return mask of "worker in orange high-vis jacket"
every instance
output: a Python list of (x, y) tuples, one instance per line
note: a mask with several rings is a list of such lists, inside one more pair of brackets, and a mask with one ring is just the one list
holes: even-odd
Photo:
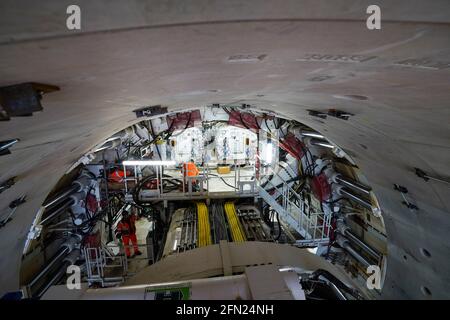
[[(186, 177), (194, 177), (199, 175), (199, 171), (193, 160), (192, 160), (189, 162), (183, 163), (183, 176), (185, 185), (187, 186), (188, 184)], [(197, 188), (197, 184), (195, 179), (190, 180), (192, 181), (193, 190), (195, 191)]]
[[(130, 215), (125, 209), (122, 213), (122, 220), (118, 223), (116, 231), (117, 238), (121, 238), (124, 246), (127, 257), (130, 258), (134, 257), (136, 255), (140, 255), (142, 254), (139, 250), (137, 243), (136, 232), (136, 225), (135, 227), (136, 216), (133, 214)], [(135, 255), (131, 256), (130, 251), (130, 246), (129, 244), (131, 240), (134, 250), (134, 254)]]

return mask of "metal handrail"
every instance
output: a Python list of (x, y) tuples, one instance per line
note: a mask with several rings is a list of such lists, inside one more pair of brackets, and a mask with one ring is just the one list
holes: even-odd
[[(145, 260), (149, 260), (148, 254), (141, 256), (136, 256), (130, 261), (127, 257), (124, 251), (126, 244), (116, 244), (115, 247), (119, 248), (119, 253), (116, 255), (110, 256), (105, 253), (110, 250), (113, 246), (109, 245), (106, 247), (102, 245), (101, 247), (87, 247), (83, 248), (84, 255), (86, 263), (86, 270), (87, 278), (90, 283), (99, 282), (103, 285), (111, 281), (116, 282), (123, 282), (125, 278), (131, 275), (129, 272), (129, 265), (131, 261)], [(116, 268), (121, 266), (123, 269), (121, 277), (107, 277), (105, 274), (105, 269), (110, 268)], [(138, 248), (147, 248), (147, 244), (137, 244)], [(128, 244), (127, 246), (133, 251), (133, 244)]]
[[(273, 168), (269, 166), (270, 167), (265, 167), (265, 169), (270, 169), (271, 172), (275, 175), (287, 186), (288, 190), (292, 192), (297, 198), (298, 200), (302, 201), (302, 200), (299, 194), (289, 186), (289, 184), (285, 182), (283, 177), (280, 176), (278, 172), (276, 172)], [(257, 158), (261, 160), (261, 159), (257, 154), (256, 156)], [(269, 176), (267, 175), (263, 176), (265, 177)], [(267, 180), (267, 182), (270, 182), (270, 180)], [(273, 186), (273, 183), (272, 184)]]
[[(217, 179), (228, 179), (233, 178), (233, 176), (217, 176), (210, 173), (210, 169), (207, 165), (200, 167), (200, 174), (196, 176), (184, 176), (183, 166), (181, 172), (181, 179), (183, 180), (181, 194), (190, 197), (194, 197), (198, 195), (207, 196), (211, 193), (210, 188), (210, 180)], [(238, 194), (242, 193), (239, 187), (242, 183), (256, 183), (255, 175), (254, 173), (255, 169), (253, 164), (253, 175), (242, 175), (238, 166), (234, 173), (234, 182), (224, 183), (234, 189), (232, 192)], [(151, 197), (156, 199), (161, 198), (168, 196), (164, 194), (163, 182), (174, 179), (173, 177), (165, 177), (157, 170), (156, 176), (157, 182), (157, 192)], [(199, 181), (200, 190), (196, 191), (193, 187), (193, 180)], [(138, 176), (135, 180), (139, 181)]]
[[(302, 243), (308, 242), (310, 243), (317, 243), (327, 241), (329, 238), (331, 216), (327, 215), (323, 212), (311, 212), (309, 215), (305, 214), (304, 209), (298, 207), (295, 203), (291, 201), (289, 196), (293, 195), (303, 203), (303, 201), (298, 193), (289, 186), (279, 174), (269, 167), (273, 173), (283, 181), (281, 189), (270, 180), (266, 180), (266, 184), (269, 184), (282, 198), (282, 208), (292, 216), (292, 212), (294, 209), (298, 213), (293, 217), (297, 222), (299, 227), (304, 231), (305, 240), (298, 241)], [(319, 219), (323, 221), (319, 226)], [(319, 230), (320, 236), (317, 237), (317, 233)]]

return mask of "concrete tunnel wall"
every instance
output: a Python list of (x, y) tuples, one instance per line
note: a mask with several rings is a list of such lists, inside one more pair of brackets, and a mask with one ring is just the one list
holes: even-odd
[[(379, 2), (384, 18), (381, 31), (370, 31), (365, 28), (366, 9), (371, 1), (287, 1), (283, 7), (276, 1), (214, 2), (142, 1), (128, 2), (78, 1), (84, 17), (82, 32), (72, 33), (65, 28), (65, 9), (70, 1), (47, 1), (41, 5), (32, 1), (1, 1), (0, 11), (0, 86), (32, 81), (58, 85), (62, 90), (43, 96), (44, 110), (31, 116), (0, 123), (0, 140), (19, 138), (20, 142), (10, 149), (13, 154), (0, 157), (0, 182), (16, 175), (20, 181), (0, 195), (0, 210), (6, 210), (8, 203), (23, 194), (27, 194), (27, 202), (18, 208), (11, 222), (0, 230), (0, 294), (18, 289), (21, 257), (27, 233), (41, 203), (59, 179), (79, 157), (103, 139), (137, 121), (132, 110), (145, 105), (163, 104), (172, 109), (199, 107), (214, 103), (246, 103), (285, 114), (321, 132), (351, 155), (365, 174), (380, 202), (388, 234), (389, 248), (387, 276), (382, 293), (383, 298), (448, 298), (450, 290), (450, 249), (449, 188), (443, 184), (418, 178), (411, 168), (418, 167), (432, 175), (448, 177), (450, 158), (450, 67), (450, 4), (446, 1), (413, 1)], [(307, 109), (324, 110), (332, 107), (356, 114), (347, 121), (331, 117), (320, 119), (308, 115)], [(394, 183), (408, 187), (410, 199), (420, 208), (416, 211), (406, 208), (399, 193), (393, 190)], [(265, 57), (261, 60), (246, 62), (232, 61), (242, 54)], [(363, 62), (343, 62), (336, 55), (363, 57)], [(424, 59), (412, 65), (401, 64), (407, 59)], [(427, 287), (432, 295), (424, 296), (422, 287)], [(430, 253), (430, 258), (421, 253), (422, 247)], [(355, 95), (367, 97), (361, 101)], [(439, 63), (441, 68), (429, 67)]]

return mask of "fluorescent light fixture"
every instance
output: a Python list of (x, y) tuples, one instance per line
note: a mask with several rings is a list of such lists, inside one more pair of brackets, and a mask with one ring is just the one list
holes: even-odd
[(272, 143), (268, 143), (266, 146), (265, 151), (265, 160), (267, 163), (271, 163), (272, 161), (273, 146)]
[(168, 166), (177, 164), (174, 162), (176, 161), (167, 161), (147, 160), (127, 160), (122, 162), (122, 164), (126, 166)]
[(179, 240), (175, 239), (173, 245), (172, 251), (175, 251), (177, 249), (178, 241)]

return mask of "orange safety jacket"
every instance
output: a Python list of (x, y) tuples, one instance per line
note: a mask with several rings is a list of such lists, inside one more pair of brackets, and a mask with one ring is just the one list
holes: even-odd
[(187, 176), (191, 177), (192, 176), (197, 176), (199, 175), (199, 171), (195, 163), (191, 162), (186, 162), (188, 163), (183, 163), (183, 173), (185, 177)]

